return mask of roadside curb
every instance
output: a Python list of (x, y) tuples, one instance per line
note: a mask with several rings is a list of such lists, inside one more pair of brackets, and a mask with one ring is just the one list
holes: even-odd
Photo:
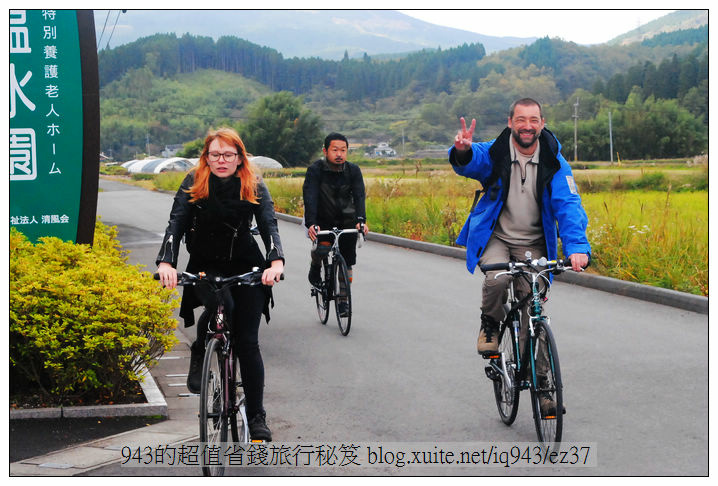
[(141, 375), (144, 379), (140, 383), (147, 402), (146, 403), (128, 404), (82, 406), (74, 406), (32, 409), (10, 409), (10, 420), (56, 418), (118, 417), (139, 416), (157, 416), (168, 418), (168, 406), (163, 395), (149, 371), (144, 366)]
[[(614, 294), (669, 306), (702, 314), (708, 314), (708, 297), (700, 296), (683, 292), (624, 281), (618, 279), (586, 273), (566, 272), (556, 277), (557, 281), (603, 291)], [(419, 241), (378, 233), (370, 232), (367, 236), (367, 240), (464, 260), (466, 249)], [(276, 213), (276, 217), (281, 220), (298, 224), (302, 224), (302, 218), (281, 213)]]

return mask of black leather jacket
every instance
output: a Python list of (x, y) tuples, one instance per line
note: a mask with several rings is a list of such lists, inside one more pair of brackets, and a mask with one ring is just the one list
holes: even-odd
[[(258, 204), (242, 201), (240, 205), (240, 216), (234, 219), (240, 222), (232, 226), (216, 221), (212, 224), (205, 223), (212, 218), (203, 218), (207, 211), (205, 199), (190, 203), (191, 196), (187, 191), (194, 182), (193, 172), (185, 178), (175, 196), (168, 224), (162, 244), (156, 260), (157, 265), (163, 262), (169, 263), (176, 269), (181, 240), (185, 238), (190, 256), (186, 271), (194, 273), (201, 271), (220, 274), (226, 276), (250, 271), (252, 267), (267, 268), (273, 260), (284, 259), (273, 202), (265, 183), (260, 180), (257, 186)], [(193, 309), (206, 303), (189, 287), (184, 287), (180, 315), (185, 320), (185, 327), (193, 326), (194, 322)], [(266, 250), (264, 257), (250, 232), (251, 218), (255, 220)], [(265, 287), (267, 301), (264, 312), (269, 321), (269, 304), (272, 300), (271, 287)]]
[[(163, 262), (169, 263), (176, 269), (181, 240), (184, 236), (187, 242), (191, 244), (192, 224), (202, 207), (202, 201), (190, 202), (191, 195), (186, 191), (192, 186), (194, 179), (193, 174), (191, 173), (185, 178), (175, 196), (173, 205), (161, 248), (156, 259), (156, 264)], [(284, 260), (274, 209), (274, 205), (266, 185), (260, 180), (257, 186), (259, 204), (246, 203), (249, 217), (253, 216), (256, 222), (266, 250), (266, 255), (265, 259), (267, 263), (279, 259)], [(235, 237), (240, 241), (247, 241), (251, 221), (247, 220), (238, 228), (231, 228), (223, 235), (217, 235), (218, 239)], [(237, 245), (231, 242), (223, 247), (227, 247), (226, 254), (212, 256), (220, 260), (231, 260), (243, 257), (234, 253)], [(191, 246), (188, 250), (191, 257), (197, 256), (200, 260), (204, 260), (205, 255), (194, 255)]]

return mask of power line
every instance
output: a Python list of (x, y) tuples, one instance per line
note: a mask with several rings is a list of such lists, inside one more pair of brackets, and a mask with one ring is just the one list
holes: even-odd
[(109, 48), (109, 44), (113, 35), (120, 15), (123, 11), (119, 9), (116, 18), (115, 23), (113, 26), (113, 28), (109, 38), (108, 39), (106, 48), (110, 49)]
[(111, 10), (108, 10), (104, 25), (99, 39), (97, 45), (98, 50), (101, 43), (102, 38), (104, 35), (104, 34)]

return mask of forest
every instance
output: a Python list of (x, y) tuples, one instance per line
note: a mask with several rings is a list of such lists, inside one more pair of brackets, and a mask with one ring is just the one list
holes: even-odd
[[(556, 38), (541, 38), (530, 45), (486, 55), (482, 44), (469, 44), (447, 49), (423, 50), (405, 56), (334, 60), (285, 58), (278, 51), (234, 37), (212, 38), (188, 35), (159, 34), (99, 53), (102, 128), (101, 137), (102, 151), (122, 160), (161, 150), (165, 145), (190, 142), (202, 136), (208, 128), (226, 123), (241, 129), (256, 122), (256, 113), (266, 114), (267, 99), (282, 91), (297, 98), (303, 109), (320, 120), (301, 126), (320, 132), (335, 130), (345, 132), (355, 144), (367, 146), (384, 141), (398, 148), (401, 155), (409, 156), (420, 149), (445, 147), (455, 134), (460, 116), (477, 119), (477, 139), (492, 139), (505, 124), (509, 104), (518, 97), (531, 96), (543, 104), (548, 127), (560, 137), (567, 159), (606, 160), (612, 158), (609, 141), (611, 136), (615, 155), (624, 158), (690, 157), (707, 151), (708, 62), (707, 27), (657, 35), (643, 42), (622, 46), (608, 45), (582, 46)], [(253, 153), (271, 156), (266, 145), (247, 146)], [(308, 164), (320, 147), (289, 165)], [(296, 140), (315, 140), (318, 134), (304, 134)], [(574, 148), (574, 129), (578, 136)]]

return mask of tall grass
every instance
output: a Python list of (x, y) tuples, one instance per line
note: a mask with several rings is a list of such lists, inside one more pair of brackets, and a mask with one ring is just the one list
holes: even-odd
[(708, 201), (707, 191), (677, 193), (653, 191), (631, 191), (590, 194), (583, 195), (583, 202), (590, 219), (588, 235), (592, 246), (595, 269), (600, 274), (626, 280), (702, 295), (708, 295)]

